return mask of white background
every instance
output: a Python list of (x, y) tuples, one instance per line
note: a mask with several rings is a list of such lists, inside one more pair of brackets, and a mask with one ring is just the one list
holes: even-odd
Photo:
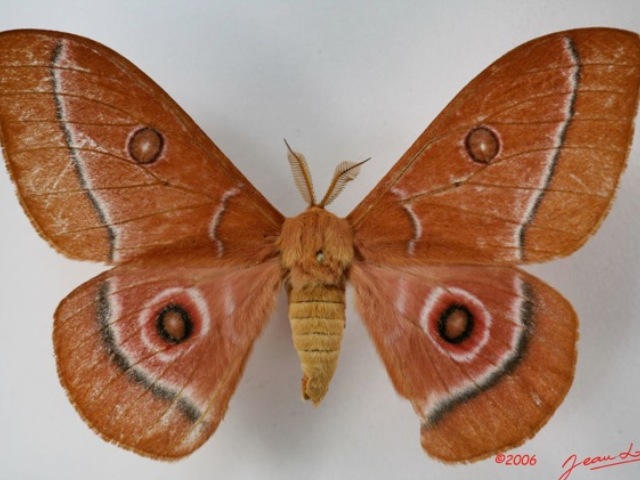
[[(216, 434), (191, 457), (173, 464), (145, 459), (104, 442), (81, 421), (58, 384), (51, 344), (52, 313), (63, 296), (104, 267), (64, 259), (37, 236), (21, 209), (5, 172), (0, 172), (0, 408), (0, 479), (208, 478), (399, 479), (556, 479), (567, 456), (615, 455), (633, 442), (640, 449), (640, 255), (640, 150), (636, 142), (612, 212), (594, 239), (570, 258), (530, 269), (561, 291), (573, 303), (582, 321), (576, 380), (566, 400), (545, 428), (533, 439), (514, 452), (538, 456), (536, 467), (498, 466), (492, 458), (472, 465), (446, 466), (424, 455), (419, 443), (419, 424), (409, 404), (397, 396), (356, 313), (350, 311), (340, 364), (327, 398), (318, 409), (300, 401), (298, 360), (292, 346), (283, 295), (275, 315), (256, 347), (227, 415)], [(0, 29), (38, 28), (68, 31), (96, 39), (129, 58), (171, 94), (259, 189), (286, 215), (298, 213), (304, 206), (290, 176), (282, 138), (307, 155), (319, 191), (323, 192), (337, 161), (374, 158), (336, 202), (333, 211), (343, 216), (358, 203), (443, 107), (476, 74), (497, 57), (526, 40), (554, 31), (581, 26), (613, 26), (640, 31), (640, 1), (617, 1), (330, 1), (314, 2), (278, 1), (221, 2), (21, 0), (0, 7)], [(603, 471), (575, 470), (571, 479), (639, 478), (640, 463)]]

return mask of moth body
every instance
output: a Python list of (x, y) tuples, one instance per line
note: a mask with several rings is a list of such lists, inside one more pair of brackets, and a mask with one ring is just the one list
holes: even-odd
[(303, 398), (318, 404), (328, 391), (328, 386), (336, 368), (345, 322), (345, 293), (346, 273), (353, 259), (353, 239), (351, 229), (347, 222), (318, 206), (312, 206), (298, 216), (285, 220), (280, 238), (280, 256), (289, 302), (289, 316), (294, 344), (299, 356), (303, 373), (302, 384)]

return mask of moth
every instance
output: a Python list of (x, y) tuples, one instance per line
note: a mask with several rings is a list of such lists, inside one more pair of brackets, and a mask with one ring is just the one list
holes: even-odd
[(92, 40), (65, 33), (28, 30), (0, 33), (0, 123), (3, 152), (22, 205), (37, 231), (56, 249), (70, 258), (102, 262), (113, 267), (70, 293), (56, 309), (53, 337), (60, 381), (83, 419), (104, 438), (144, 456), (175, 460), (194, 451), (217, 429), (256, 340), (273, 310), (277, 291), (286, 288), (293, 341), (302, 365), (302, 396), (317, 405), (325, 396), (336, 367), (345, 321), (345, 284), (353, 285), (356, 305), (398, 394), (410, 401), (421, 422), (421, 444), (430, 455), (447, 462), (471, 462), (521, 444), (543, 426), (564, 399), (574, 376), (578, 322), (572, 306), (553, 288), (517, 267), (571, 254), (595, 232), (608, 211), (629, 152), (640, 87), (640, 40), (636, 33), (604, 28), (589, 28), (550, 34), (523, 44), (493, 63), (462, 90), (347, 218), (339, 218), (325, 208), (358, 173), (361, 163), (339, 163), (327, 194), (318, 202), (304, 156), (290, 149), (288, 157), (307, 208), (295, 217), (285, 218), (255, 188), (165, 92), (126, 59)]

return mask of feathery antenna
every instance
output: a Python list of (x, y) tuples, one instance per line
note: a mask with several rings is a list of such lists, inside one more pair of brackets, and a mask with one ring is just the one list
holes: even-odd
[(348, 183), (356, 178), (360, 171), (360, 167), (369, 160), (369, 158), (359, 163), (344, 161), (337, 165), (333, 177), (326, 194), (319, 204), (320, 207), (324, 207), (333, 201), (342, 191)]
[(334, 200), (342, 191), (348, 183), (356, 178), (360, 171), (360, 167), (365, 163), (371, 159), (369, 158), (358, 163), (354, 162), (344, 161), (337, 165), (329, 187), (325, 195), (320, 203), (316, 203), (311, 175), (304, 155), (291, 149), (285, 138), (284, 142), (288, 150), (287, 157), (291, 167), (294, 178), (295, 184), (302, 196), (309, 206), (317, 206), (323, 208)]
[(294, 178), (295, 184), (302, 196), (309, 206), (312, 206), (316, 204), (311, 175), (305, 158), (301, 153), (293, 151), (286, 140), (284, 141), (288, 151), (287, 157), (291, 167)]

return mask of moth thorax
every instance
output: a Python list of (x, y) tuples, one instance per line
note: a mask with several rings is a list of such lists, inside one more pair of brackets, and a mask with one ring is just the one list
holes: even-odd
[(336, 369), (345, 323), (345, 294), (344, 287), (326, 286), (298, 290), (294, 289), (289, 291), (289, 315), (294, 345), (298, 354), (303, 372), (302, 385), (302, 395), (305, 400), (310, 400), (317, 405), (327, 393), (330, 381)]
[(352, 263), (354, 254), (353, 249), (353, 238), (350, 226), (345, 219), (339, 218), (319, 207), (314, 206), (295, 217), (286, 219), (283, 225), (279, 241), (281, 264), (285, 272), (286, 281), (293, 289), (313, 288), (324, 285), (344, 287), (346, 270)]

